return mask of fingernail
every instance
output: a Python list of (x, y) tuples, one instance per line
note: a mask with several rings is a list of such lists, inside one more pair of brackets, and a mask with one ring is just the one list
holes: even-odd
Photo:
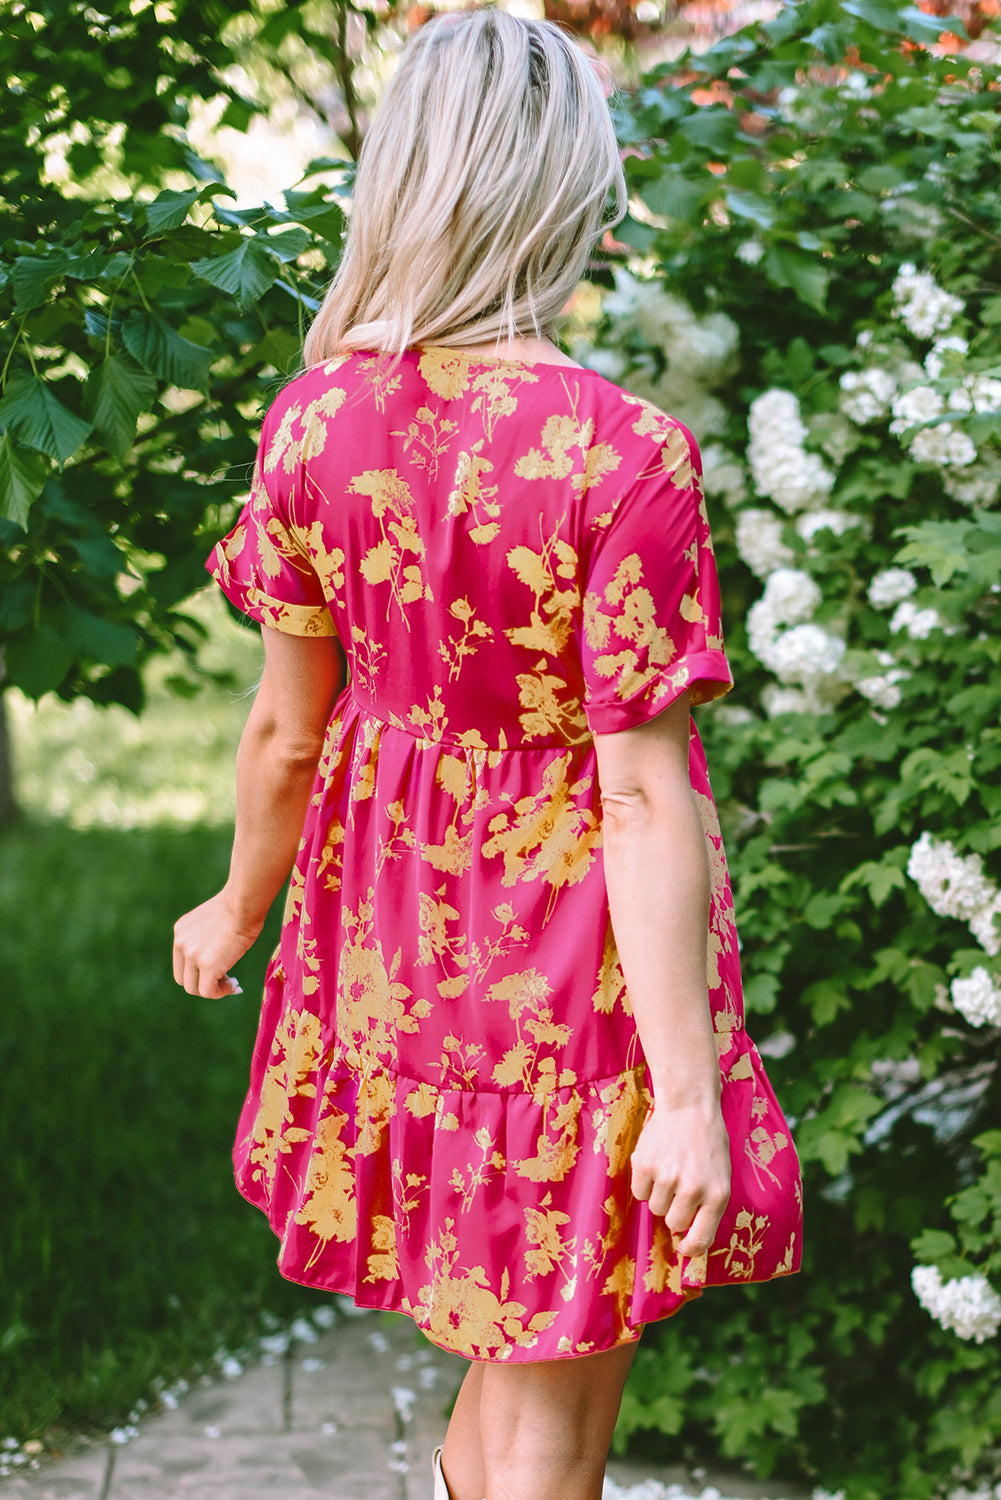
[(230, 980), (230, 993), (234, 995), (239, 995), (243, 993), (242, 987), (240, 985), (236, 980)]

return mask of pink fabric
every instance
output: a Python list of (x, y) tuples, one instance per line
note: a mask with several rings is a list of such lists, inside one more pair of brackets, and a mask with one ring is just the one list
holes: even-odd
[(310, 370), (282, 390), (266, 417), (250, 502), (208, 564), (230, 599), (258, 621), (299, 635), (338, 633), (352, 674), (331, 719), (287, 903), (281, 942), (269, 967), (260, 1028), (233, 1160), (241, 1192), (270, 1216), (285, 1277), (411, 1315), (434, 1342), (471, 1358), (531, 1361), (591, 1353), (636, 1338), (643, 1323), (668, 1316), (708, 1286), (773, 1279), (799, 1270), (802, 1245), (801, 1171), (789, 1129), (744, 1022), (730, 887), (701, 742), (692, 725), (690, 765), (712, 864), (713, 894), (707, 967), (733, 1168), (731, 1199), (708, 1257), (679, 1258), (669, 1230), (629, 1193), (629, 1158), (649, 1103), (645, 1066), (609, 927), (593, 735), (643, 723), (687, 688), (699, 704), (731, 685), (720, 630), (718, 589), (695, 442), (681, 425), (592, 372), (424, 349), (391, 361), (355, 354)]

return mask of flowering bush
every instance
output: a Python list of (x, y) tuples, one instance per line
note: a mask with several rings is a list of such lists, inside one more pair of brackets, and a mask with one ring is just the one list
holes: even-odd
[(806, 1178), (806, 1257), (794, 1281), (709, 1300), (655, 1332), (627, 1396), (620, 1433), (647, 1426), (751, 1458), (759, 1473), (805, 1473), (857, 1500), (923, 1500), (1001, 1479), (1001, 1143), (997, 1049), (1001, 1019), (1001, 639), (997, 631), (1001, 568), (1001, 349), (1001, 215), (994, 162), (1000, 121), (989, 34), (951, 56), (937, 41), (945, 22), (890, 0), (810, 0), (647, 77), (623, 123), (634, 209), (617, 233), (632, 251), (605, 304), (600, 367), (675, 411), (701, 438), (737, 691), (700, 718), (727, 833), (742, 935), (748, 1021), (790, 1115)]

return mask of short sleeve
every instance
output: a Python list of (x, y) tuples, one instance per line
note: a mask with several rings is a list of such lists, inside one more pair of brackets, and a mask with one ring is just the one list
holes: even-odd
[(299, 413), (297, 404), (290, 405), (282, 392), (265, 417), (255, 466), (250, 496), (232, 530), (214, 547), (205, 565), (230, 601), (252, 619), (289, 634), (301, 636), (330, 636), (336, 632), (314, 561), (309, 528), (292, 520), (290, 515), (301, 461), (300, 444), (292, 438), (292, 426)]
[(659, 426), (659, 445), (650, 444), (650, 458), (610, 511), (594, 517), (584, 585), (582, 658), (585, 683), (585, 708), (591, 732), (608, 733), (632, 727), (654, 717), (688, 688), (693, 706), (723, 695), (733, 683), (723, 647), (718, 580), (702, 487), (700, 458), (695, 440), (682, 425), (648, 408), (642, 421)]

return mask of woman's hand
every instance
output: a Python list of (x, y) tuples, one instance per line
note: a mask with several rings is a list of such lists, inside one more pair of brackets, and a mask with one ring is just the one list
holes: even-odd
[(174, 926), (173, 971), (174, 980), (190, 994), (212, 999), (242, 992), (238, 982), (228, 974), (228, 969), (244, 955), (256, 939), (263, 924), (249, 927), (237, 920), (228, 903), (226, 891), (223, 890), (178, 919)]
[(682, 1255), (693, 1257), (709, 1252), (730, 1196), (731, 1168), (729, 1140), (718, 1101), (654, 1107), (648, 1116), (632, 1156), (632, 1192), (637, 1199), (648, 1202), (652, 1213), (664, 1217)]

